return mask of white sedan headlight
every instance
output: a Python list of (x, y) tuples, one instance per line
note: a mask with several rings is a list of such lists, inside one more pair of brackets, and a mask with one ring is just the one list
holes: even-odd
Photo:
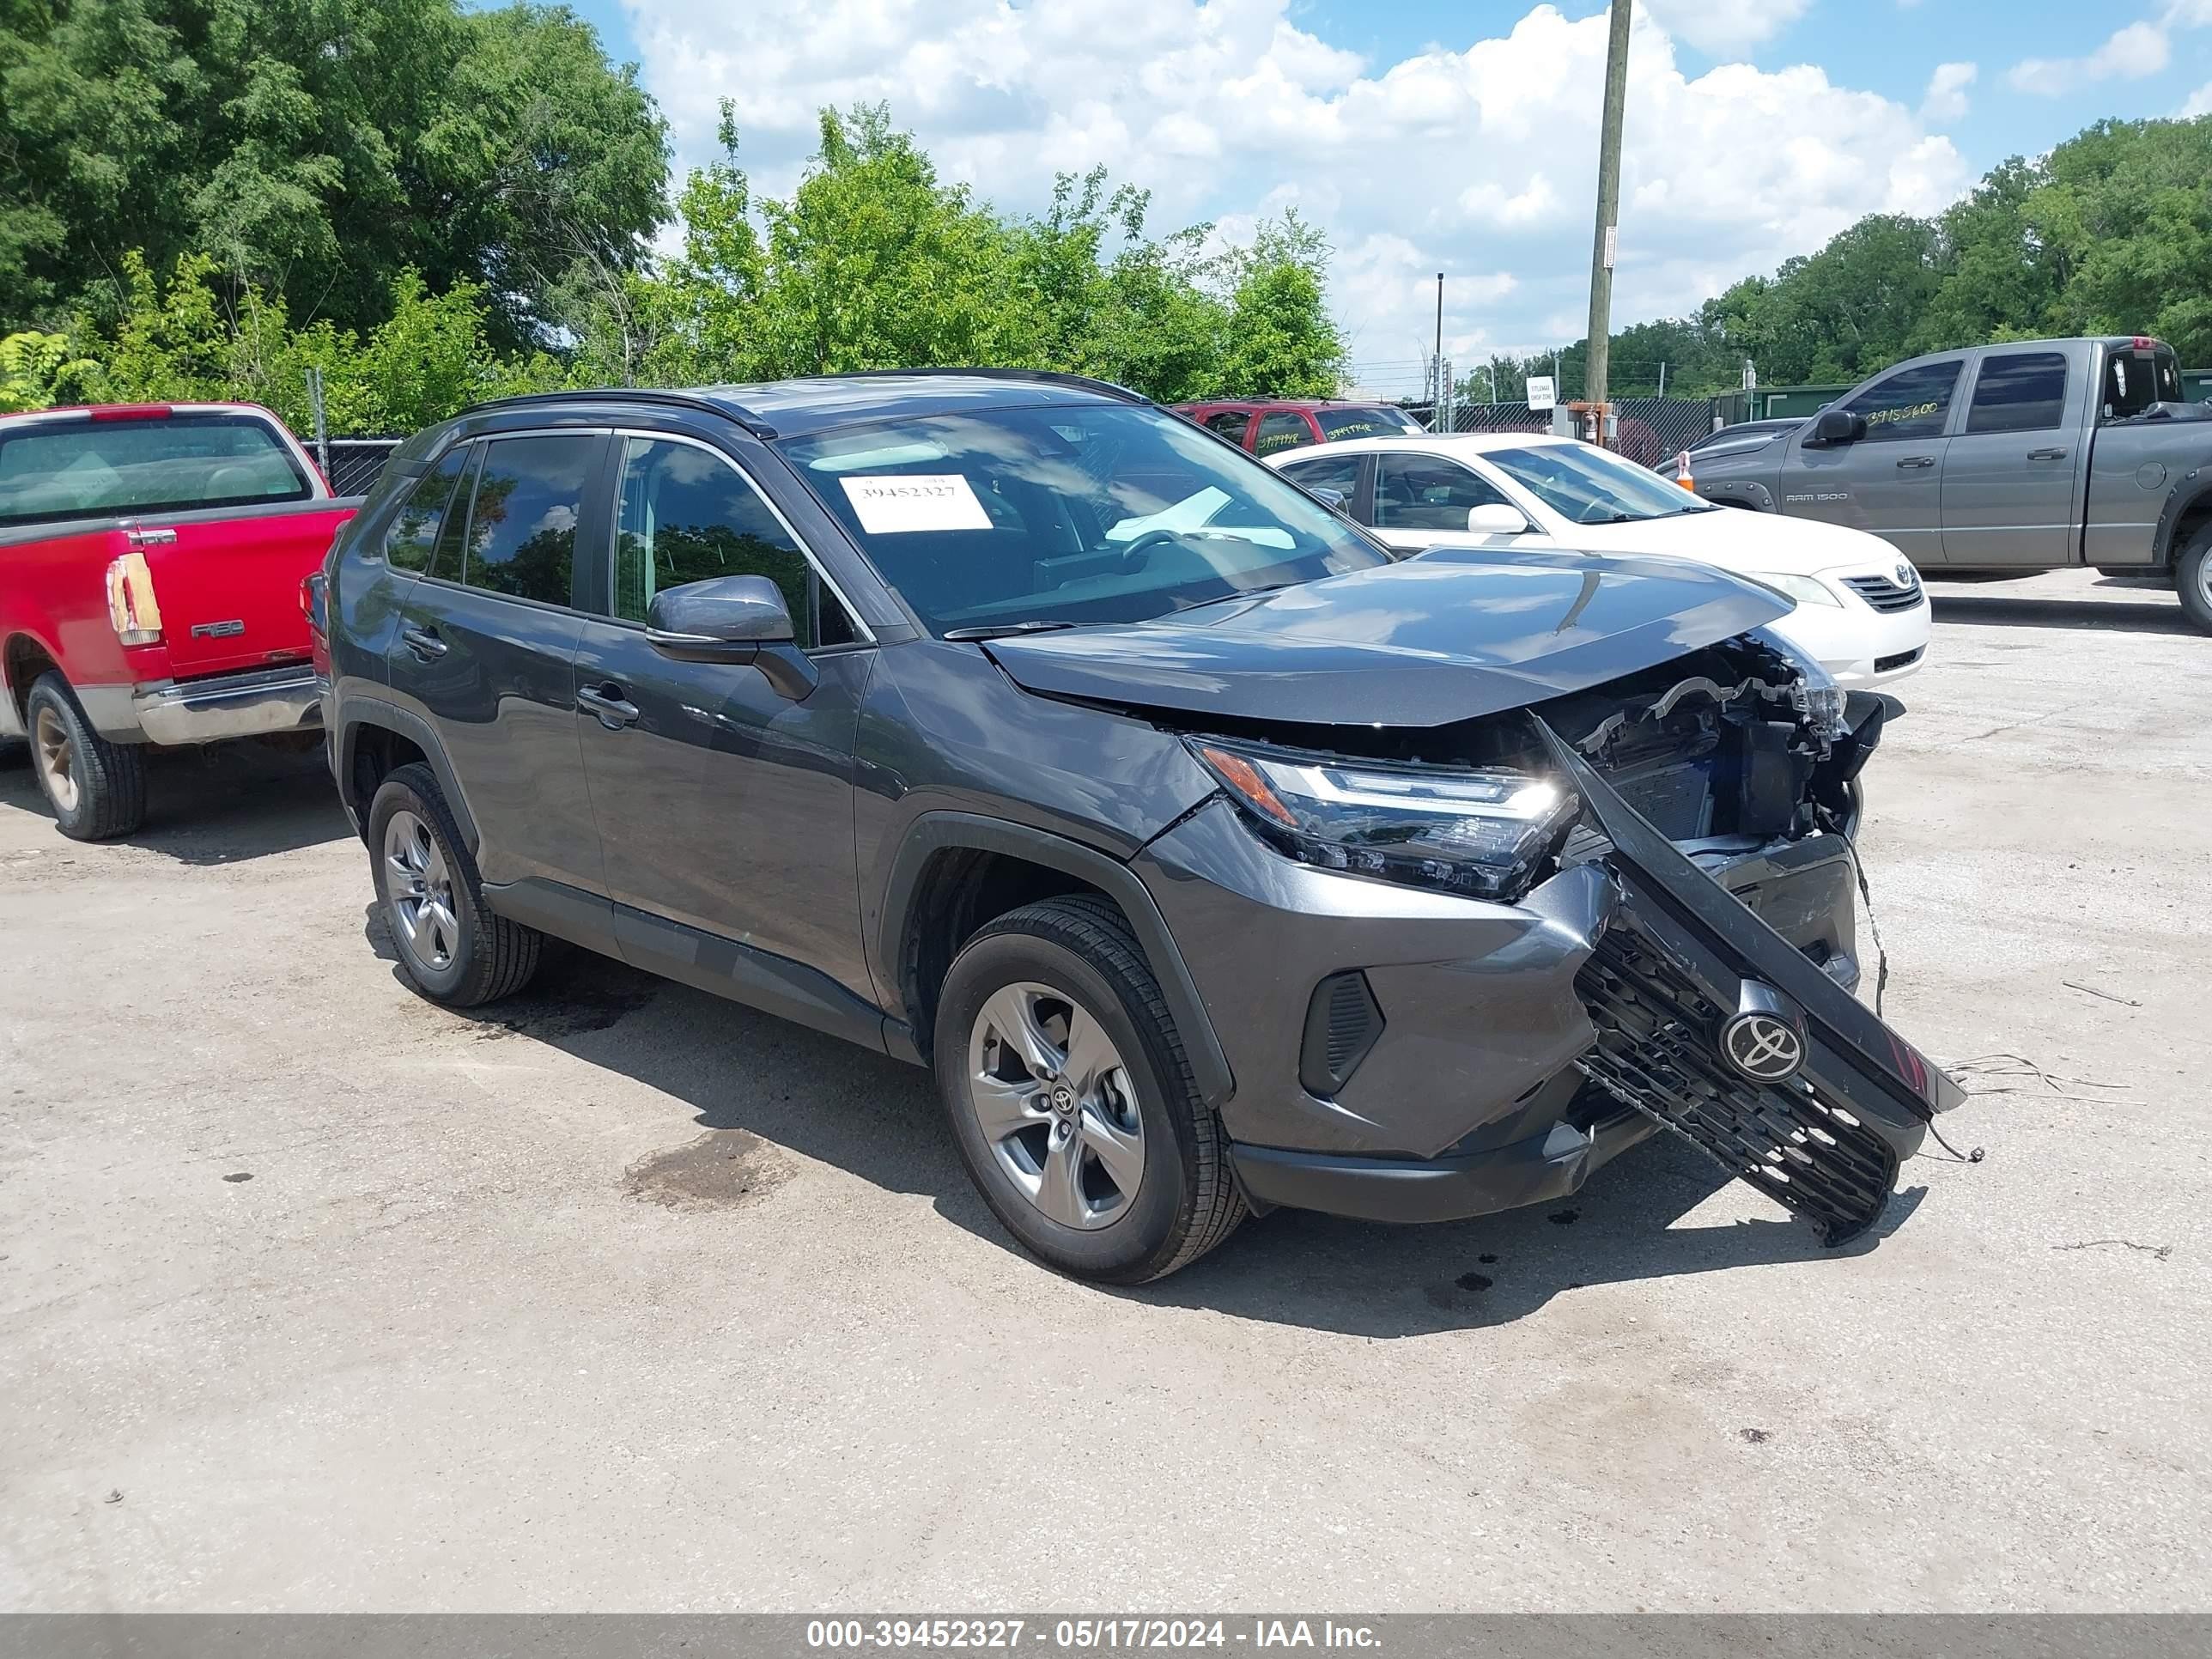
[(1780, 592), (1798, 603), (1841, 608), (1841, 599), (1825, 584), (1814, 578), (1788, 574), (1750, 573), (1750, 579)]

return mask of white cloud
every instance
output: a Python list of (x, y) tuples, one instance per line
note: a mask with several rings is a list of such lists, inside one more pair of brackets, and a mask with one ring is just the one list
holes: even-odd
[(1812, 0), (1647, 0), (1644, 7), (1668, 33), (1711, 56), (1736, 55), (1771, 37), (1800, 18), (1809, 7)]
[[(2138, 79), (2156, 74), (2166, 68), (2172, 46), (2164, 24), (2140, 20), (2118, 30), (2094, 52), (2084, 58), (2065, 59), (2027, 58), (2015, 64), (2008, 76), (2010, 85), (2018, 91), (2045, 95), (2059, 95), (2083, 85), (2115, 78)], [(2196, 21), (2187, 0), (2170, 9), (2169, 15), (2185, 21)]]
[[(1333, 296), (1363, 379), (1386, 367), (1413, 385), (1434, 331), (1434, 273), (1447, 271), (1444, 333), (1455, 355), (1579, 335), (1584, 307), (1607, 15), (1570, 20), (1552, 4), (1534, 5), (1505, 33), (1369, 64), (1292, 24), (1293, 0), (1078, 0), (1020, 7), (980, 0), (626, 0), (647, 83), (671, 117), (681, 167), (710, 153), (719, 97), (735, 100), (744, 163), (761, 192), (787, 192), (816, 143), (818, 107), (885, 99), (951, 178), (969, 182), (1002, 210), (1034, 210), (1048, 200), (1053, 173), (1105, 164), (1115, 178), (1151, 188), (1156, 231), (1211, 219), (1227, 237), (1245, 234), (1254, 217), (1292, 204), (1327, 231), (1338, 250)], [(1621, 322), (1689, 309), (1727, 282), (1812, 249), (1865, 212), (1939, 210), (1971, 181), (1957, 149), (1896, 100), (1835, 85), (1814, 66), (1767, 71), (1738, 63), (1688, 75), (1662, 22), (1639, 9), (1632, 46), (1615, 314)], [(1802, 0), (1745, 6), (1735, 40), (1756, 39), (1802, 10)], [(1680, 7), (1674, 23), (1713, 36)], [(1698, 15), (1732, 15), (1733, 0)]]
[(1918, 114), (1922, 123), (1933, 125), (1952, 124), (1966, 117), (1969, 106), (1967, 89), (1978, 77), (1978, 66), (1971, 62), (1953, 62), (1939, 64), (1930, 77)]
[(2179, 114), (2184, 118), (2192, 118), (2212, 112), (2212, 82), (2209, 82), (2194, 92), (2182, 107)]

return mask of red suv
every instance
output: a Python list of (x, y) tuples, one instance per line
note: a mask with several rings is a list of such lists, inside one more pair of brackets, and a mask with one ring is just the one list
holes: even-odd
[(1171, 405), (1176, 411), (1261, 458), (1308, 444), (1426, 430), (1401, 409), (1384, 404), (1317, 400), (1218, 400)]

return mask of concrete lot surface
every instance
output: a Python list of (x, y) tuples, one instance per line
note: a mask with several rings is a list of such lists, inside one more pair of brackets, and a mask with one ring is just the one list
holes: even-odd
[(969, 1188), (921, 1073), (580, 953), (514, 1006), (457, 1017), (404, 990), (368, 913), (369, 872), (314, 762), (256, 750), (161, 761), (148, 829), (126, 844), (81, 847), (58, 836), (19, 764), (0, 786), (0, 1606), (15, 1609), (2203, 1609), (2212, 1599), (2212, 1022), (2203, 936), (2212, 889), (2212, 641), (2185, 629), (2171, 593), (2074, 574), (2000, 586), (1939, 585), (1936, 647), (1872, 773), (1866, 848), (1897, 1023), (1981, 1092), (1942, 1127), (1984, 1162), (1915, 1159), (1893, 1234), (1838, 1255), (1686, 1150), (1656, 1143), (1605, 1170), (1570, 1205), (1425, 1231), (1279, 1214), (1163, 1285), (1119, 1295), (1058, 1279), (1015, 1253)]

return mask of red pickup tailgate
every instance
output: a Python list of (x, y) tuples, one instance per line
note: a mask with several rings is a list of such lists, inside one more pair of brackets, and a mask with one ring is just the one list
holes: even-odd
[(337, 528), (351, 516), (358, 503), (324, 500), (142, 518), (129, 534), (147, 562), (160, 608), (170, 674), (181, 679), (309, 658), (312, 640), (300, 603), (301, 580), (319, 567)]

